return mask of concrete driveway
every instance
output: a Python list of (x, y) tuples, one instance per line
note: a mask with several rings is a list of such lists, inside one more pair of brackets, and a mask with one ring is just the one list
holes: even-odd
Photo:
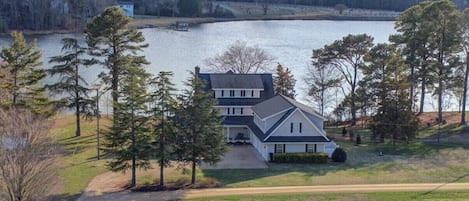
[(252, 145), (228, 145), (229, 150), (223, 157), (222, 161), (212, 166), (208, 165), (209, 164), (202, 163), (201, 168), (204, 169), (255, 169), (268, 168), (267, 164), (261, 158), (259, 154)]

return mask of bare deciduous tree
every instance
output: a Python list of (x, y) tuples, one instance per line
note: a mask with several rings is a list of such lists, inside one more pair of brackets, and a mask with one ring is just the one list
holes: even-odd
[(256, 46), (248, 46), (245, 42), (237, 41), (229, 46), (227, 51), (220, 55), (205, 60), (205, 62), (210, 69), (215, 72), (226, 72), (230, 70), (235, 73), (239, 73), (243, 74), (248, 73), (256, 73), (269, 70), (268, 67), (273, 61), (273, 57), (264, 50)]
[(53, 184), (56, 173), (54, 166), (57, 157), (56, 146), (48, 135), (48, 127), (46, 121), (42, 118), (33, 114), (29, 111), (11, 108), (7, 110), (0, 110), (0, 199), (3, 200), (13, 201), (42, 200), (50, 189)]

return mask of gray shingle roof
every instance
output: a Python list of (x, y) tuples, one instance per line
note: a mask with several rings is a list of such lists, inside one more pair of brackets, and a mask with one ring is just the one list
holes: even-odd
[(294, 106), (281, 96), (277, 95), (272, 98), (260, 103), (253, 106), (252, 108), (255, 113), (262, 119), (286, 110), (293, 107)]
[(218, 105), (222, 106), (225, 105), (254, 105), (264, 101), (273, 97), (274, 97), (274, 92), (273, 85), (272, 74), (235, 74), (221, 73), (223, 74), (217, 73), (200, 73), (199, 76), (205, 83), (205, 90), (209, 91), (217, 87), (212, 86), (212, 76), (217, 77), (219, 75), (236, 75), (239, 83), (244, 82), (244, 78), (248, 75), (248, 77), (252, 75), (255, 76), (259, 76), (261, 79), (261, 83), (263, 88), (260, 92), (260, 98), (218, 98)]
[(211, 74), (210, 76), (210, 80), (212, 89), (259, 89), (263, 91), (264, 87), (261, 76), (258, 74), (230, 74), (226, 73), (228, 74)]
[(255, 113), (262, 119), (286, 110), (290, 108), (298, 108), (304, 112), (321, 117), (322, 118), (323, 118), (321, 115), (316, 112), (309, 106), (305, 105), (285, 96), (281, 95), (277, 95), (272, 98), (260, 103), (253, 106), (252, 108)]

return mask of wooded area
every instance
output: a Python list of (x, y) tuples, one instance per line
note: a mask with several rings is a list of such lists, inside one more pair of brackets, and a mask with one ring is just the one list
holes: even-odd
[(17, 29), (21, 30), (25, 29), (34, 30), (48, 30), (59, 29), (80, 30), (86, 23), (88, 19), (96, 15), (104, 10), (104, 8), (115, 4), (115, 0), (36, 0), (32, 1), (28, 0), (0, 0), (0, 32), (4, 32), (10, 29)]
[[(264, 2), (266, 1), (272, 3), (283, 3), (303, 5), (319, 6), (330, 7), (334, 7), (339, 4), (342, 4), (349, 8), (375, 9), (379, 10), (383, 10), (402, 11), (412, 6), (420, 3), (425, 1), (423, 0), (233, 0), (240, 2)], [(468, 4), (467, 0), (452, 0), (459, 8), (465, 8)]]

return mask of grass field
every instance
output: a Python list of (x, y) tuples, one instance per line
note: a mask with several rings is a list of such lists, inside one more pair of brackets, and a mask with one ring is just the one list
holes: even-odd
[[(58, 138), (59, 143), (63, 145), (64, 152), (63, 156), (60, 160), (60, 180), (54, 196), (50, 199), (57, 200), (74, 200), (79, 197), (82, 191), (93, 177), (106, 171), (104, 160), (98, 161), (96, 157), (97, 153), (96, 146), (97, 142), (96, 133), (96, 123), (95, 119), (91, 121), (82, 120), (82, 133), (80, 137), (75, 137), (75, 130), (74, 117), (70, 115), (70, 116), (61, 115), (54, 118), (55, 123), (50, 133)], [(102, 118), (100, 123), (103, 127), (110, 124), (109, 120)]]
[[(339, 146), (344, 148), (349, 156), (346, 163), (332, 163), (320, 165), (288, 164), (269, 164), (269, 169), (247, 169), (239, 170), (235, 169), (223, 170), (198, 170), (198, 179), (203, 180), (210, 177), (220, 181), (227, 187), (274, 186), (300, 185), (355, 184), (384, 183), (412, 183), (435, 182), (469, 182), (469, 142), (449, 140), (452, 136), (465, 137), (465, 128), (450, 124), (440, 127), (442, 143), (428, 143), (421, 139), (430, 138), (435, 135), (435, 125), (421, 130), (421, 138), (411, 143), (399, 143), (394, 149), (389, 143), (381, 144), (375, 144), (370, 141), (370, 131), (365, 129), (357, 130), (362, 138), (363, 144), (358, 146), (340, 135), (341, 128), (328, 129), (328, 134)], [(59, 173), (61, 178), (53, 200), (75, 200), (81, 193), (93, 177), (107, 171), (103, 160), (96, 160), (96, 144), (95, 121), (82, 121), (82, 137), (74, 137), (74, 118), (70, 116), (58, 116), (51, 133), (57, 135), (60, 143), (64, 145), (64, 155), (60, 162), (61, 169)], [(372, 194), (356, 194), (330, 195), (306, 194), (298, 195), (298, 200), (311, 200), (311, 196), (319, 196), (323, 200), (345, 200), (341, 198), (372, 200), (388, 200), (386, 196), (393, 198), (390, 194), (382, 193)], [(276, 196), (272, 198), (260, 196), (246, 197), (235, 197), (219, 198), (229, 200), (289, 200), (287, 196)], [(142, 174), (137, 180), (139, 184), (150, 184), (154, 182), (158, 171), (154, 169), (148, 174)], [(189, 177), (188, 173), (180, 170), (166, 171), (168, 180), (176, 181), (180, 177)], [(424, 196), (420, 198), (427, 200), (449, 196), (444, 192), (439, 192), (428, 198)], [(456, 200), (460, 197), (469, 197), (462, 192), (451, 192)], [(417, 195), (417, 193), (403, 193), (398, 195), (404, 199)], [(110, 121), (102, 120), (102, 126), (109, 125)], [(384, 152), (384, 156), (377, 155), (379, 151)]]
[(248, 201), (384, 201), (404, 201), (413, 200), (418, 201), (422, 200), (429, 201), (465, 201), (469, 200), (469, 192), (459, 191), (436, 191), (434, 192), (414, 192), (392, 193), (387, 192), (373, 193), (337, 193), (331, 194), (309, 193), (305, 194), (271, 195), (228, 196), (224, 197), (216, 197), (193, 199), (187, 199), (191, 201), (233, 201), (237, 200)]

